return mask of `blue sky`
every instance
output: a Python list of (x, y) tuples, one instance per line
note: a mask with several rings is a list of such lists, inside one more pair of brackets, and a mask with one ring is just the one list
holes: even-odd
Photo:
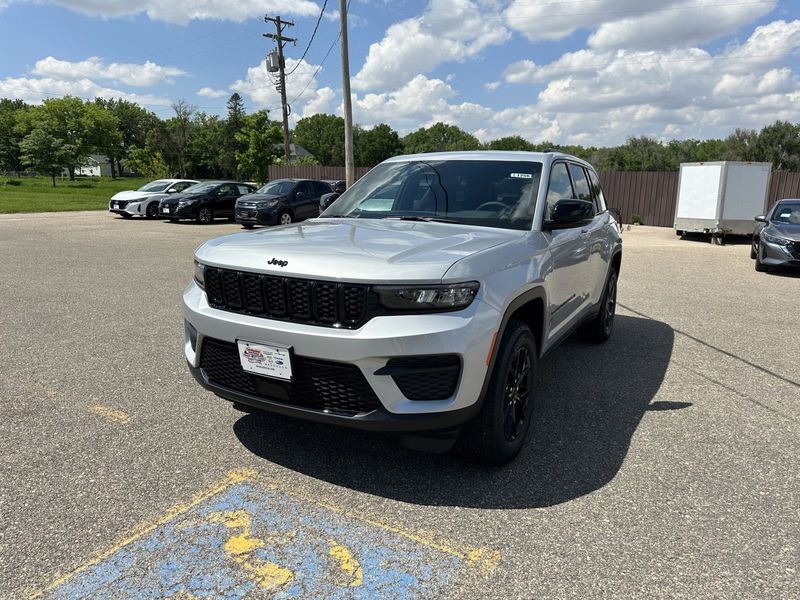
[[(354, 121), (366, 127), (385, 121), (403, 134), (439, 120), (455, 124), (485, 140), (517, 134), (533, 141), (613, 145), (632, 135), (648, 135), (663, 139), (720, 137), (739, 127), (756, 128), (780, 118), (800, 122), (800, 3), (792, 0), (489, 0), (352, 0), (350, 8), (350, 61), (354, 99)], [(181, 98), (209, 113), (223, 113), (226, 99), (235, 90), (243, 96), (249, 110), (278, 107), (278, 97), (262, 63), (273, 42), (260, 35), (273, 27), (262, 20), (265, 12), (295, 21), (287, 33), (299, 41), (286, 49), (288, 68), (297, 68), (286, 84), (295, 119), (319, 112), (339, 113), (342, 100), (339, 45), (321, 62), (338, 35), (338, 0), (330, 0), (305, 60), (298, 63), (322, 8), (321, 0), (0, 0), (0, 97), (16, 97), (31, 102), (62, 95), (122, 97), (137, 101), (164, 118), (171, 114), (170, 103)]]

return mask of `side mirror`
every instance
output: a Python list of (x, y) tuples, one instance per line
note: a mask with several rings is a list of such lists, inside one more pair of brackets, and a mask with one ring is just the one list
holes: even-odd
[(165, 193), (170, 194), (177, 193), (178, 191), (178, 190), (174, 188), (171, 188), (165, 191), (167, 192)]
[(552, 211), (551, 220), (543, 222), (543, 230), (567, 228), (579, 226), (590, 222), (594, 217), (594, 204), (588, 201), (571, 199), (563, 199), (556, 202)]
[(767, 221), (767, 219), (765, 215), (757, 215), (759, 216), (755, 216), (754, 220), (758, 222), (761, 222), (766, 223)]
[(296, 192), (295, 197), (297, 199), (302, 199), (306, 198), (306, 194), (301, 191), (297, 191), (299, 192)]

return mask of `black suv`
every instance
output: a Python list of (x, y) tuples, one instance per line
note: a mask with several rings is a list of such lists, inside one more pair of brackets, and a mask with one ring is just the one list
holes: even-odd
[(253, 194), (240, 199), (236, 203), (236, 222), (241, 224), (244, 228), (249, 229), (256, 225), (291, 224), (289, 223), (319, 216), (319, 203), (322, 195), (332, 193), (331, 186), (326, 182), (315, 180), (291, 179), (282, 179), (267, 183)]
[(161, 201), (159, 205), (159, 215), (174, 221), (182, 219), (191, 219), (203, 224), (210, 223), (216, 218), (220, 217), (233, 219), (236, 200), (240, 196), (251, 193), (255, 190), (255, 186), (241, 182), (227, 181), (206, 181), (190, 186), (180, 193), (173, 194)]

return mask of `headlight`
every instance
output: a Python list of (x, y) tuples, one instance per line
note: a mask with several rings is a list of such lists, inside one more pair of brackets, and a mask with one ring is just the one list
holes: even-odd
[(762, 232), (763, 239), (768, 242), (779, 245), (786, 246), (791, 245), (792, 241), (787, 239), (771, 235), (765, 232)]
[(422, 286), (374, 286), (374, 290), (378, 295), (383, 306), (391, 310), (421, 311), (430, 310), (455, 310), (467, 307), (471, 304), (479, 288), (479, 282), (467, 282), (455, 284)]
[(255, 208), (264, 208), (272, 206), (276, 204), (277, 204), (277, 200), (269, 200), (265, 201), (255, 202)]
[(195, 260), (194, 265), (194, 280), (199, 287), (204, 290), (205, 289), (204, 274), (205, 266)]

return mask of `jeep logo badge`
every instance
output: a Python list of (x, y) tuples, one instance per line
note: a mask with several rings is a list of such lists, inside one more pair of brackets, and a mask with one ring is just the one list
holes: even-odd
[(270, 265), (276, 265), (280, 267), (284, 267), (288, 265), (288, 261), (283, 260), (279, 260), (273, 257), (267, 264)]

